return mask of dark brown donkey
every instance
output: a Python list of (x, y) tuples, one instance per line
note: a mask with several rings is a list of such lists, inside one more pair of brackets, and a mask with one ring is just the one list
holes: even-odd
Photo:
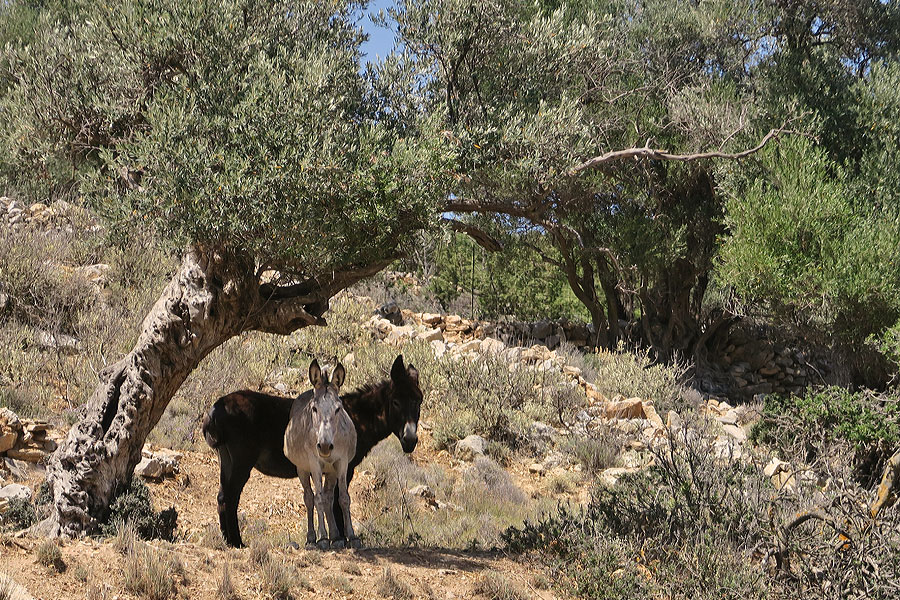
[[(297, 467), (283, 455), (284, 436), (294, 399), (250, 391), (238, 391), (219, 398), (204, 419), (202, 429), (206, 442), (218, 452), (220, 463), (220, 488), (217, 499), (220, 527), (226, 542), (233, 547), (243, 547), (237, 516), (237, 508), (241, 493), (254, 468), (266, 475), (283, 478), (297, 478)], [(367, 385), (341, 396), (346, 412), (350, 415), (357, 432), (356, 452), (348, 467), (347, 482), (352, 479), (355, 468), (375, 445), (393, 433), (400, 441), (404, 452), (411, 453), (417, 444), (417, 427), (423, 395), (418, 384), (418, 372), (412, 365), (404, 366), (402, 355), (398, 355), (392, 366), (390, 378), (374, 385)], [(335, 515), (341, 536), (344, 532), (342, 511), (336, 506)]]

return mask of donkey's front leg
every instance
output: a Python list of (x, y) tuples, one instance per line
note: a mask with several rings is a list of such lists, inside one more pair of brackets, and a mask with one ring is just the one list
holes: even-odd
[(307, 514), (307, 528), (306, 547), (310, 548), (315, 546), (317, 539), (314, 524), (314, 507), (315, 497), (310, 480), (310, 473), (298, 470), (298, 475), (303, 486), (304, 494), (304, 502)]
[(344, 530), (350, 547), (357, 549), (361, 547), (361, 541), (356, 535), (352, 523), (350, 513), (350, 500), (348, 488), (347, 468), (338, 468), (338, 481), (337, 488), (338, 498), (343, 518)]
[(311, 474), (314, 491), (315, 504), (318, 514), (318, 539), (317, 544), (320, 549), (328, 549), (330, 545), (327, 535), (325, 514), (328, 514), (328, 509), (325, 490), (323, 485), (322, 476), (322, 470), (320, 465), (313, 465), (313, 470)]

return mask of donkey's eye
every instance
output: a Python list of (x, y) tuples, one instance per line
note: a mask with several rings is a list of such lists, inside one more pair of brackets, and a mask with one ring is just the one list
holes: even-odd
[(312, 412), (315, 413), (317, 412), (317, 408), (314, 404), (312, 407)]
[(335, 414), (341, 413), (340, 412), (342, 408), (341, 406), (338, 406), (335, 411)]

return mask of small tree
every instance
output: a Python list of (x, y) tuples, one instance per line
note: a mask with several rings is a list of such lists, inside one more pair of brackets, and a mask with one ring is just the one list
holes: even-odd
[[(106, 516), (111, 498), (130, 477), (146, 437), (185, 378), (209, 352), (233, 336), (252, 330), (282, 334), (310, 325), (322, 325), (330, 297), (348, 285), (381, 269), (401, 251), (408, 232), (427, 227), (433, 218), (445, 158), (428, 122), (383, 118), (417, 102), (410, 88), (392, 87), (390, 95), (378, 93), (379, 74), (359, 71), (359, 47), (364, 35), (353, 23), (361, 3), (272, 0), (227, 0), (223, 2), (116, 0), (105, 2), (47, 2), (26, 34), (6, 33), (12, 39), (4, 55), (5, 88), (0, 106), (1, 169), (9, 184), (36, 198), (80, 197), (109, 217), (114, 232), (123, 235), (136, 228), (150, 228), (161, 242), (183, 252), (182, 264), (144, 321), (134, 350), (101, 372), (99, 384), (70, 433), (51, 458), (48, 473), (55, 509), (39, 529), (51, 535), (75, 535), (93, 531)], [(5, 7), (1, 18), (14, 19), (16, 12)]]

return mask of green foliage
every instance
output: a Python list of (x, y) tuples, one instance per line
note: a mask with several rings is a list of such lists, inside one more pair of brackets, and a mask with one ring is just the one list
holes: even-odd
[(851, 451), (855, 475), (866, 483), (878, 480), (885, 461), (900, 447), (900, 401), (896, 393), (880, 394), (868, 391), (853, 392), (839, 387), (830, 387), (809, 392), (804, 396), (767, 396), (763, 410), (763, 418), (753, 429), (752, 440), (776, 446), (787, 456), (801, 456), (806, 463), (828, 458), (821, 452), (834, 452), (830, 445), (834, 443), (846, 443)]
[(173, 540), (175, 529), (177, 525), (177, 514), (174, 507), (157, 512), (153, 509), (148, 488), (141, 478), (134, 476), (128, 486), (119, 491), (110, 506), (110, 511), (106, 524), (101, 526), (102, 533), (107, 536), (115, 534), (122, 524), (129, 523), (133, 526), (138, 537), (147, 540), (154, 539)]
[(636, 348), (629, 352), (621, 343), (615, 352), (600, 351), (595, 353), (584, 354), (584, 371), (587, 378), (595, 382), (599, 392), (610, 399), (619, 394), (629, 397), (638, 397), (647, 401), (652, 401), (659, 411), (674, 409), (679, 411), (687, 368), (685, 364), (675, 361), (668, 365), (654, 361), (649, 350)]
[(728, 193), (728, 225), (731, 233), (722, 250), (720, 277), (751, 302), (768, 301), (784, 315), (799, 318), (819, 329), (834, 331), (848, 341), (859, 343), (871, 334), (879, 334), (900, 319), (900, 213), (896, 204), (869, 192), (864, 196), (856, 194), (849, 175), (807, 140), (792, 139), (762, 154), (763, 174), (744, 181), (731, 180), (724, 186)]
[(710, 442), (699, 435), (670, 438), (671, 447), (657, 451), (654, 466), (644, 472), (623, 476), (615, 486), (596, 485), (587, 508), (575, 510), (562, 505), (558, 513), (503, 534), (508, 548), (513, 552), (536, 551), (552, 566), (561, 570), (578, 596), (588, 598), (610, 598), (664, 595), (677, 598), (768, 598), (762, 570), (745, 564), (744, 553), (764, 537), (764, 501), (770, 493), (758, 470), (736, 462), (715, 460)]

